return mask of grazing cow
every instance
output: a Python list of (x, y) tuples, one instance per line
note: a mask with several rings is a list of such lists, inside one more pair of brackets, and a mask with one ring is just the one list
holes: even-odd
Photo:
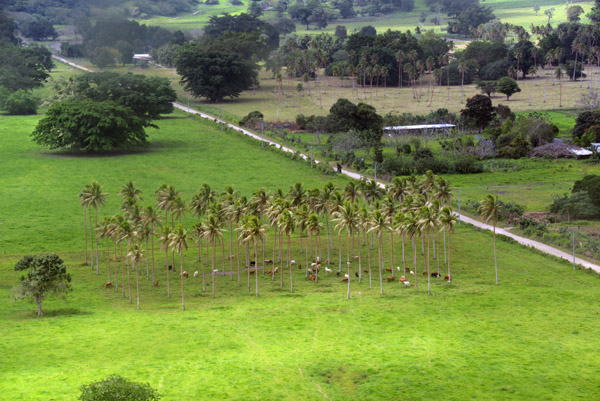
[(405, 273), (407, 271), (411, 271), (409, 267), (405, 267)]
[(308, 275), (313, 274), (315, 273), (315, 270), (311, 269), (308, 269), (306, 270)]
[(401, 276), (399, 279), (400, 282), (404, 282), (407, 281), (405, 277), (406, 276)]
[(410, 270), (410, 274), (414, 276), (415, 276), (415, 275), (414, 271)]
[(169, 271), (173, 270), (173, 266), (172, 265), (168, 265), (168, 269)]
[(406, 287), (410, 287), (410, 282), (406, 281), (403, 282), (403, 283)]
[(350, 279), (348, 277), (344, 277), (341, 281), (342, 282), (346, 282)]
[(333, 270), (326, 267), (325, 266), (325, 270), (327, 274), (330, 273), (334, 272), (333, 271)]
[(426, 275), (428, 274), (428, 271), (426, 270), (421, 274)]
[(277, 273), (279, 269), (279, 267), (275, 267), (274, 272), (275, 273)]
[(274, 274), (273, 273), (273, 270), (271, 269), (269, 270), (268, 270), (267, 274), (270, 275)]
[(187, 271), (183, 271), (181, 274), (182, 276), (188, 278), (189, 276), (189, 275)]
[(317, 256), (316, 260), (319, 264), (321, 260), (320, 261), (320, 256)]
[(396, 280), (395, 279), (395, 278), (391, 276), (390, 276), (385, 279), (389, 282)]
[(368, 273), (368, 271), (369, 270), (365, 269), (364, 268), (363, 273)]
[(390, 272), (392, 272), (392, 269), (390, 268), (385, 268), (385, 271)]
[(290, 263), (292, 265), (296, 264), (296, 261), (295, 260), (291, 260)]
[(311, 265), (311, 267), (314, 267), (318, 264), (316, 262), (312, 262)]
[(256, 261), (250, 261), (250, 265), (251, 267), (256, 266)]
[(359, 273), (357, 272), (355, 272), (355, 277), (359, 278), (357, 277), (359, 277)]
[(356, 260), (360, 257), (356, 255), (356, 256), (351, 257)]
[(441, 277), (441, 274), (437, 272), (432, 272), (431, 275), (433, 277)]
[(336, 271), (336, 276), (340, 276), (341, 272), (339, 270), (337, 273)]
[(302, 264), (298, 263), (298, 268), (301, 269), (302, 268)]
[(401, 271), (401, 269), (398, 265), (397, 267), (397, 271)]
[(251, 270), (250, 269), (249, 274), (253, 275), (251, 274), (255, 274), (256, 270)]
[(106, 282), (105, 287), (106, 288), (112, 287), (112, 282)]
[(445, 275), (444, 278), (444, 280), (451, 281), (451, 276), (449, 275)]
[(156, 287), (160, 286), (159, 285), (159, 282), (157, 281), (156, 281), (152, 284)]
[(193, 275), (194, 277), (198, 277), (199, 276), (199, 272), (197, 271), (195, 271)]
[(219, 272), (219, 270), (218, 269), (214, 269), (212, 273), (215, 274)]
[(312, 274), (314, 275), (310, 275), (309, 278), (311, 281), (315, 281), (316, 279), (316, 275)]
[(271, 264), (274, 262), (272, 260), (268, 259), (266, 259), (265, 262), (265, 264)]

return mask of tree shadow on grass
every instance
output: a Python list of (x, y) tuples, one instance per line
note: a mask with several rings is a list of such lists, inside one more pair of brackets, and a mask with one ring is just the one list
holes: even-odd
[(32, 309), (33, 310), (22, 311), (12, 316), (14, 320), (22, 320), (26, 319), (30, 320), (35, 319), (41, 319), (58, 317), (81, 316), (87, 315), (91, 315), (91, 312), (82, 310), (75, 308), (63, 308), (59, 309), (49, 309), (44, 311), (42, 316), (38, 316), (36, 311)]
[(155, 141), (149, 142), (147, 146), (128, 149), (123, 149), (111, 151), (88, 152), (82, 151), (54, 150), (46, 150), (40, 151), (40, 156), (55, 158), (81, 158), (83, 159), (110, 158), (137, 155), (144, 155), (167, 149), (183, 148), (189, 146), (185, 141), (180, 141), (164, 139), (160, 139)]

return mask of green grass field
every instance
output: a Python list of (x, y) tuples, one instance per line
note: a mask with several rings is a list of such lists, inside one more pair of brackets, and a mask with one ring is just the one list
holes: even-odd
[[(41, 149), (27, 137), (39, 117), (1, 117), (0, 198), (0, 299), (0, 324), (2, 328), (0, 392), (5, 400), (76, 400), (80, 386), (113, 373), (149, 383), (160, 391), (164, 400), (234, 399), (349, 400), (580, 399), (596, 399), (600, 393), (596, 380), (599, 358), (589, 335), (600, 329), (593, 306), (598, 300), (598, 276), (580, 270), (572, 272), (567, 264), (499, 240), (500, 286), (494, 285), (492, 235), (461, 225), (452, 239), (453, 284), (434, 278), (431, 297), (427, 296), (424, 276), (419, 275), (419, 290), (384, 281), (384, 296), (379, 295), (377, 273), (373, 277), (373, 289), (353, 279), (351, 301), (345, 299), (346, 287), (338, 277), (321, 274), (319, 284), (305, 281), (302, 270), (294, 270), (296, 293), (289, 293), (289, 272), (284, 270), (284, 288), (259, 273), (260, 298), (247, 291), (245, 274), (241, 288), (227, 277), (217, 276), (216, 300), (202, 290), (200, 277), (185, 279), (187, 311), (181, 311), (177, 275), (171, 275), (172, 297), (167, 300), (165, 271), (158, 245), (156, 251), (158, 289), (141, 276), (141, 311), (121, 296), (121, 271), (118, 276), (119, 291), (103, 288), (107, 278), (104, 244), (101, 250), (101, 277), (83, 264), (82, 210), (76, 196), (83, 185), (97, 179), (110, 195), (103, 214), (117, 213), (120, 202), (116, 194), (123, 183), (132, 179), (144, 192), (144, 204), (152, 203), (152, 192), (162, 183), (172, 183), (188, 198), (205, 181), (218, 190), (232, 184), (245, 195), (258, 187), (286, 189), (299, 180), (307, 187), (322, 187), (327, 180), (343, 186), (346, 179), (322, 176), (304, 163), (261, 149), (255, 141), (219, 130), (214, 124), (178, 113), (157, 122), (161, 129), (149, 131), (151, 145), (143, 151), (91, 157)], [(32, 303), (10, 301), (9, 290), (19, 279), (12, 267), (24, 252), (58, 252), (66, 261), (73, 276), (74, 292), (65, 300), (48, 299), (44, 304), (45, 316), (37, 318)], [(184, 269), (190, 272), (202, 269), (192, 243), (184, 258)], [(293, 240), (292, 257), (302, 263), (297, 234)], [(487, 182), (502, 184), (501, 175), (490, 175)], [(397, 238), (395, 266), (400, 264), (400, 244)], [(372, 269), (376, 271), (376, 248), (371, 253)], [(272, 237), (268, 231), (267, 252), (271, 253)], [(385, 264), (391, 266), (390, 253), (385, 251)], [(337, 250), (331, 255), (336, 261), (329, 267), (337, 268)], [(456, 186), (468, 185), (451, 176)], [(359, 247), (366, 260), (367, 246)], [(419, 271), (423, 271), (423, 259), (419, 256)]]

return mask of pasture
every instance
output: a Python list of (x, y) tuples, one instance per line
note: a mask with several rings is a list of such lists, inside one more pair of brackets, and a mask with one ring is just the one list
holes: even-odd
[[(241, 274), (241, 285), (225, 276), (216, 276), (216, 299), (210, 298), (210, 283), (202, 293), (201, 276), (185, 279), (187, 311), (181, 311), (178, 276), (172, 275), (171, 299), (166, 298), (165, 268), (156, 243), (157, 288), (145, 279), (145, 260), (141, 266), (141, 310), (137, 312), (119, 290), (103, 288), (107, 279), (105, 245), (100, 246), (101, 276), (83, 264), (83, 214), (77, 196), (83, 185), (97, 179), (110, 195), (101, 215), (118, 213), (120, 186), (131, 179), (144, 191), (142, 204), (153, 203), (153, 192), (161, 183), (171, 183), (188, 198), (205, 181), (218, 191), (230, 184), (247, 196), (257, 187), (285, 190), (299, 180), (308, 188), (322, 187), (328, 180), (341, 187), (347, 179), (322, 176), (306, 164), (260, 148), (256, 142), (221, 130), (214, 124), (175, 113), (157, 122), (161, 129), (149, 131), (150, 146), (142, 151), (91, 157), (41, 149), (27, 137), (39, 117), (0, 117), (1, 155), (0, 297), (4, 299), (0, 313), (2, 367), (0, 389), (5, 400), (76, 400), (79, 386), (113, 373), (152, 384), (166, 400), (219, 399), (357, 400), (572, 399), (596, 399), (600, 393), (596, 380), (600, 360), (588, 333), (598, 332), (598, 276), (582, 270), (571, 271), (569, 265), (507, 242), (498, 241), (500, 286), (494, 285), (492, 235), (461, 224), (452, 238), (453, 284), (432, 278), (432, 296), (428, 297), (425, 276), (419, 275), (419, 290), (384, 281), (384, 295), (379, 295), (376, 249), (358, 245), (366, 268), (366, 253), (370, 250), (374, 284), (371, 290), (366, 276), (360, 284), (353, 275), (359, 266), (353, 261), (350, 301), (345, 299), (346, 284), (339, 277), (321, 272), (318, 284), (305, 280), (303, 270), (294, 269), (295, 294), (289, 292), (289, 271), (284, 269), (284, 287), (266, 275), (251, 276), (251, 292), (247, 290), (247, 275)], [(44, 304), (45, 316), (35, 317), (33, 304), (9, 301), (9, 290), (18, 280), (12, 266), (24, 253), (57, 252), (66, 260), (75, 288), (66, 301), (49, 298)], [(184, 271), (202, 270), (193, 242), (184, 254)], [(292, 239), (292, 258), (302, 263), (297, 234)], [(400, 242), (397, 238), (395, 265), (400, 265)], [(271, 251), (273, 232), (269, 229), (266, 250)], [(255, 278), (259, 280), (260, 297), (254, 297)], [(423, 257), (418, 255), (418, 275), (423, 269)], [(390, 267), (390, 254), (385, 251), (385, 265)], [(408, 245), (407, 262), (410, 267), (412, 254)], [(331, 258), (337, 259), (337, 244)]]

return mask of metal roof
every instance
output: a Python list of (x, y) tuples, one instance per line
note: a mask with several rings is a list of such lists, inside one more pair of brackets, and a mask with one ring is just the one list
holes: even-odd
[(436, 129), (448, 129), (456, 127), (455, 125), (451, 124), (427, 124), (425, 125), (417, 125), (399, 126), (395, 126), (383, 127), (384, 131), (394, 131), (413, 130)]

